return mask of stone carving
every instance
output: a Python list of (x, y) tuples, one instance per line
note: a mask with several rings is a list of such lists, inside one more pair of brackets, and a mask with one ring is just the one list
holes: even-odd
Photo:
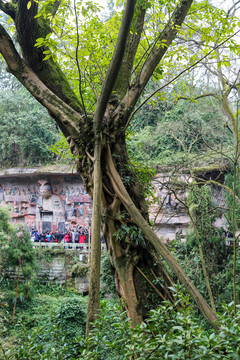
[(71, 229), (80, 226), (86, 226), (89, 209), (91, 206), (91, 199), (86, 193), (79, 177), (60, 175), (53, 176), (50, 174), (44, 177), (41, 175), (39, 176), (23, 177), (21, 172), (21, 177), (11, 177), (11, 175), (0, 177), (0, 204), (7, 203), (11, 209), (11, 215), (14, 222), (24, 222), (30, 224), (29, 227), (41, 231), (44, 229), (55, 231), (58, 229), (62, 231), (67, 228)]

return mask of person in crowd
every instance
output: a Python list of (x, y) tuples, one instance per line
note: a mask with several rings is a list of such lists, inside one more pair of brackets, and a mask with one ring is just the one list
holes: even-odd
[(40, 233), (36, 230), (34, 237), (34, 241), (37, 242), (39, 242), (41, 237)]
[(40, 240), (41, 242), (45, 242), (46, 240), (46, 232), (43, 231), (40, 236)]
[(45, 238), (46, 243), (47, 242), (50, 242), (51, 240), (51, 235), (49, 231), (48, 230)]
[(80, 234), (78, 231), (76, 231), (75, 236), (75, 243), (78, 243), (79, 242), (79, 238)]
[(72, 243), (72, 231), (71, 230), (67, 233), (69, 233), (69, 242)]
[(69, 232), (67, 232), (64, 237), (64, 241), (65, 243), (69, 243), (70, 239)]
[(55, 242), (55, 236), (53, 232), (53, 231), (50, 232), (51, 238), (51, 242)]
[(88, 229), (85, 229), (84, 233), (85, 237), (85, 243), (88, 244), (89, 234)]
[(73, 227), (72, 232), (72, 243), (76, 242), (75, 241), (75, 231)]
[(79, 243), (83, 244), (85, 241), (86, 237), (84, 233), (81, 233), (79, 237)]
[(56, 230), (55, 234), (54, 232), (54, 242), (57, 243), (58, 241), (59, 230)]

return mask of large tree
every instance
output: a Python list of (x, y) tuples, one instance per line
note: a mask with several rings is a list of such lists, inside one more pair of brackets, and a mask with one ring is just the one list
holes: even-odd
[[(0, 9), (12, 19), (18, 45), (14, 44), (7, 30), (4, 20), (0, 26), (0, 51), (7, 64), (7, 71), (13, 74), (48, 111), (63, 132), (78, 163), (77, 168), (85, 184), (86, 189), (93, 198), (93, 237), (91, 283), (90, 291), (92, 300), (89, 321), (93, 319), (92, 315), (97, 311), (99, 282), (98, 278), (100, 245), (100, 216), (118, 294), (122, 298), (133, 324), (139, 323), (145, 315), (146, 297), (150, 281), (143, 281), (144, 272), (162, 277), (163, 281), (158, 293), (162, 299), (172, 299), (168, 287), (172, 283), (162, 261), (163, 259), (189, 292), (206, 318), (212, 323), (217, 318), (168, 250), (155, 235), (148, 222), (147, 206), (142, 189), (131, 165), (126, 147), (125, 136), (134, 108), (153, 73), (162, 74), (161, 63), (165, 55), (171, 51), (172, 64), (176, 61), (175, 54), (177, 45), (175, 40), (185, 21), (193, 0), (180, 0), (177, 4), (173, 1), (162, 2), (142, 0), (127, 0), (120, 24), (119, 15), (114, 23), (109, 23), (109, 33), (95, 17), (79, 29), (79, 23), (77, 19), (79, 8), (75, 1), (72, 15), (76, 15), (76, 43), (73, 44), (69, 29), (64, 33), (64, 26), (70, 26), (66, 19), (72, 1), (47, 0), (43, 1), (14, 0), (8, 1), (0, 0)], [(98, 35), (94, 47), (90, 25), (91, 21)], [(64, 48), (69, 55), (68, 61), (61, 61)], [(78, 84), (71, 82), (74, 70), (78, 75)], [(96, 59), (97, 54), (104, 62), (101, 69)], [(112, 30), (119, 23), (119, 30), (117, 38)], [(95, 95), (95, 100), (90, 102), (89, 90)], [(89, 9), (82, 7), (82, 15), (86, 15)], [(151, 15), (156, 21), (151, 28)], [(61, 45), (57, 45), (57, 37), (62, 40)], [(86, 42), (81, 35), (85, 29)], [(87, 69), (87, 63), (90, 59), (91, 66)], [(105, 43), (101, 44), (102, 37), (106, 38)], [(196, 17), (197, 7), (192, 12)], [(133, 232), (135, 236), (130, 235), (129, 229)], [(203, 3), (202, 10), (207, 6)], [(117, 236), (121, 231), (122, 237)], [(81, 40), (84, 44), (81, 48)]]

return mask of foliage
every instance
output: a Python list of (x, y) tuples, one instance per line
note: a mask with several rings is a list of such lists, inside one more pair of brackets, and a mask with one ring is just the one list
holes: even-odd
[(101, 273), (100, 277), (101, 285), (101, 293), (102, 297), (105, 295), (109, 296), (109, 295), (114, 297), (116, 296), (116, 292), (113, 274), (111, 270), (111, 266), (107, 252), (103, 252), (101, 256)]
[(0, 206), (0, 245), (6, 244), (6, 242), (10, 240), (12, 232), (13, 232), (13, 227), (10, 222), (11, 218), (10, 213), (7, 207), (8, 206)]
[[(232, 136), (229, 130), (224, 127), (225, 117), (219, 102), (205, 98), (201, 99), (197, 102), (179, 100), (175, 105), (172, 98), (173, 93), (169, 93), (168, 99), (159, 101), (154, 104), (150, 103), (141, 108), (132, 121), (132, 125), (131, 129), (132, 133), (131, 137), (128, 137), (128, 145), (130, 154), (134, 154), (134, 158), (139, 161), (152, 165), (172, 165), (185, 162), (194, 158), (194, 154), (198, 154), (215, 149), (216, 152), (230, 144), (232, 140)], [(152, 119), (146, 122), (146, 118)]]
[(20, 226), (14, 226), (10, 224), (10, 219), (11, 219), (9, 211), (5, 207), (0, 207), (0, 224), (1, 244), (0, 262), (2, 267), (4, 271), (11, 269), (15, 271), (18, 266), (20, 266), (24, 279), (23, 292), (25, 298), (29, 300), (32, 296), (32, 290), (33, 284), (32, 282), (38, 268), (36, 261), (35, 249), (33, 249), (29, 234), (25, 228)]
[[(222, 230), (216, 227), (214, 224), (220, 213), (218, 208), (213, 202), (211, 186), (207, 185), (199, 186), (196, 184), (191, 186), (188, 198), (189, 211), (190, 211), (194, 219), (198, 232), (200, 240), (206, 260), (209, 271), (213, 273), (220, 270), (221, 271), (226, 263), (229, 259), (226, 251), (225, 236)], [(192, 232), (188, 239), (189, 242), (192, 247), (197, 247), (195, 236)]]
[(207, 246), (206, 241), (217, 241), (219, 236), (218, 229), (214, 225), (215, 221), (219, 215), (219, 211), (217, 207), (213, 204), (212, 191), (211, 187), (209, 185), (205, 185), (201, 186), (196, 183), (191, 184), (191, 185), (187, 201), (188, 203), (189, 211), (193, 217), (203, 246)]
[(69, 148), (69, 146), (63, 134), (61, 132), (60, 137), (60, 139), (56, 142), (53, 145), (49, 146), (49, 150), (51, 150), (55, 155), (56, 153), (58, 161), (65, 163), (73, 162), (74, 161), (74, 157), (71, 152)]
[(150, 205), (155, 199), (155, 191), (154, 187), (152, 183), (152, 180), (156, 173), (156, 170), (153, 168), (136, 159), (134, 154), (131, 149), (131, 146), (129, 146), (129, 154), (132, 166), (140, 184), (142, 188), (142, 189), (145, 199), (147, 199), (147, 204)]
[[(214, 272), (210, 266), (210, 278), (214, 299), (217, 309), (221, 306), (221, 303), (228, 303), (232, 301), (232, 288), (233, 248), (225, 245), (224, 241), (221, 247), (221, 241), (220, 245), (215, 247), (216, 253), (211, 251), (211, 264), (214, 268)], [(177, 259), (181, 264), (182, 267), (190, 279), (195, 285), (203, 296), (208, 297), (205, 280), (204, 279), (198, 248), (196, 246), (196, 241), (193, 234), (192, 234), (187, 242), (183, 243), (176, 241), (172, 241), (169, 246)], [(240, 253), (238, 250), (237, 261), (237, 268), (240, 269)], [(240, 287), (238, 284), (238, 299), (240, 302)], [(193, 247), (190, 243), (191, 242), (195, 244)]]
[(6, 259), (4, 264), (5, 268), (16, 270), (16, 267), (20, 266), (21, 272), (24, 278), (23, 287), (23, 294), (26, 299), (31, 299), (33, 295), (33, 281), (35, 277), (38, 267), (36, 260), (35, 250), (33, 249), (29, 234), (24, 228), (20, 229), (14, 233), (10, 243), (6, 250)]
[(130, 321), (126, 319), (119, 306), (115, 306), (115, 312), (110, 311), (106, 305), (102, 303), (101, 314), (97, 321), (96, 319), (95, 327), (87, 340), (87, 348), (83, 353), (84, 359), (113, 359), (126, 360), (132, 357), (144, 360), (149, 359), (157, 359), (161, 360), (168, 359), (212, 359), (237, 359), (239, 355), (239, 341), (240, 327), (239, 322), (240, 312), (233, 318), (231, 305), (224, 308), (224, 313), (220, 315), (219, 326), (219, 331), (212, 331), (203, 330), (194, 320), (186, 297), (184, 295), (185, 306), (175, 307), (177, 306), (166, 302), (157, 309), (151, 311), (148, 321), (132, 329)]
[(79, 302), (79, 297), (71, 297), (61, 304), (61, 305), (56, 313), (56, 320), (59, 327), (66, 333), (69, 338), (72, 338), (80, 336), (84, 336), (85, 332), (86, 320), (86, 308), (80, 300)]
[(69, 341), (66, 337), (65, 333), (53, 322), (49, 322), (46, 327), (40, 327), (32, 330), (30, 334), (26, 331), (19, 340), (18, 346), (17, 348), (5, 350), (6, 359), (23, 360), (34, 360), (45, 359), (43, 360), (53, 359), (60, 360), (75, 359), (76, 352), (77, 352), (80, 346), (73, 341)]
[[(226, 242), (225, 235), (222, 229), (217, 228), (214, 224), (220, 212), (216, 205), (213, 202), (211, 186), (205, 185), (201, 186), (197, 184), (193, 184), (190, 189), (188, 197), (188, 201), (189, 211), (193, 219), (203, 252), (204, 259), (213, 293), (216, 302), (223, 301), (221, 297), (225, 279), (226, 281), (226, 276), (229, 271), (229, 265), (232, 254), (232, 249), (226, 246)], [(198, 264), (199, 267), (199, 257), (196, 255), (198, 246), (196, 236), (197, 236), (196, 232), (192, 230), (187, 239), (186, 252), (189, 260), (192, 256)], [(229, 297), (224, 301), (231, 301), (231, 297)], [(201, 277), (196, 275), (195, 281)], [(195, 272), (189, 268), (190, 272)]]
[[(7, 358), (12, 359), (29, 359), (73, 359), (80, 351), (81, 345), (75, 341), (75, 337), (83, 335), (85, 331), (86, 304), (86, 299), (78, 295), (73, 294), (67, 289), (59, 285), (44, 285), (36, 282), (35, 287), (36, 293), (34, 299), (27, 305), (20, 302), (16, 318), (16, 324), (11, 324), (9, 315), (7, 317), (7, 312), (12, 306), (9, 300), (9, 294), (12, 283), (0, 284), (3, 296), (1, 300), (6, 304), (5, 309), (5, 332), (2, 338)], [(2, 354), (0, 349), (0, 359)]]
[(70, 277), (79, 277), (77, 276), (83, 277), (88, 275), (89, 273), (89, 266), (87, 265), (83, 265), (79, 263), (75, 263), (77, 264), (74, 264), (72, 268), (71, 267)]
[(85, 360), (90, 360), (98, 359), (100, 360), (107, 359), (105, 360), (120, 359), (118, 360), (125, 359), (124, 355), (126, 351), (126, 343), (127, 339), (130, 339), (130, 322), (126, 316), (126, 312), (123, 312), (119, 304), (115, 304), (108, 301), (101, 301), (101, 311), (100, 315), (97, 319), (94, 324), (94, 328), (87, 339), (86, 345), (86, 349), (82, 355)]
[[(160, 307), (151, 311), (147, 322), (139, 325), (134, 328), (119, 304), (108, 300), (101, 301), (101, 312), (89, 337), (84, 341), (83, 337), (79, 335), (79, 331), (84, 333), (84, 324), (80, 323), (85, 318), (84, 314), (86, 302), (83, 306), (83, 299), (79, 296), (72, 296), (66, 293), (64, 297), (56, 293), (53, 297), (44, 294), (44, 288), (30, 308), (25, 308), (15, 328), (15, 336), (17, 336), (14, 346), (3, 345), (6, 360), (31, 360), (48, 359), (65, 360), (70, 359), (127, 360), (131, 357), (136, 357), (143, 360), (150, 359), (155, 360), (174, 359), (178, 360), (185, 359), (195, 360), (200, 359), (222, 359), (231, 360), (239, 358), (240, 320), (240, 311), (234, 318), (232, 305), (223, 305), (222, 313), (219, 315), (218, 330), (202, 328), (194, 317), (188, 297), (176, 286), (173, 290), (176, 295), (176, 303), (163, 302)], [(52, 309), (48, 306), (52, 303)]]
[(136, 225), (132, 225), (128, 226), (126, 224), (122, 224), (121, 226), (114, 235), (117, 241), (122, 241), (135, 244), (135, 245), (139, 245), (140, 244), (146, 246), (145, 239), (143, 234), (141, 230)]
[[(228, 209), (225, 214), (226, 219), (228, 224), (228, 229), (232, 230), (232, 214), (233, 200), (233, 196), (226, 192), (225, 195), (226, 200)], [(240, 206), (236, 201), (235, 206), (235, 216), (236, 228), (239, 228), (240, 226)], [(233, 189), (233, 173), (231, 172), (225, 176), (225, 185), (229, 187), (231, 189)], [(236, 195), (239, 199), (240, 197), (240, 180), (238, 176), (237, 175), (236, 182)]]
[(46, 164), (53, 161), (54, 157), (49, 148), (59, 137), (59, 131), (53, 121), (48, 114), (26, 90), (21, 87), (13, 90), (9, 89), (0, 92), (0, 149), (1, 167), (26, 166), (33, 166)]

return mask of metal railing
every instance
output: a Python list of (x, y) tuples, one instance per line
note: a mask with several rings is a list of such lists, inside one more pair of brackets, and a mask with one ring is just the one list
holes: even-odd
[[(66, 243), (42, 242), (33, 242), (32, 244), (34, 248), (38, 248), (41, 247), (43, 248), (60, 249), (74, 250), (79, 251), (84, 253), (88, 253), (88, 247), (89, 249), (88, 243)], [(106, 250), (106, 245), (105, 243), (101, 243), (101, 250), (104, 251)]]

